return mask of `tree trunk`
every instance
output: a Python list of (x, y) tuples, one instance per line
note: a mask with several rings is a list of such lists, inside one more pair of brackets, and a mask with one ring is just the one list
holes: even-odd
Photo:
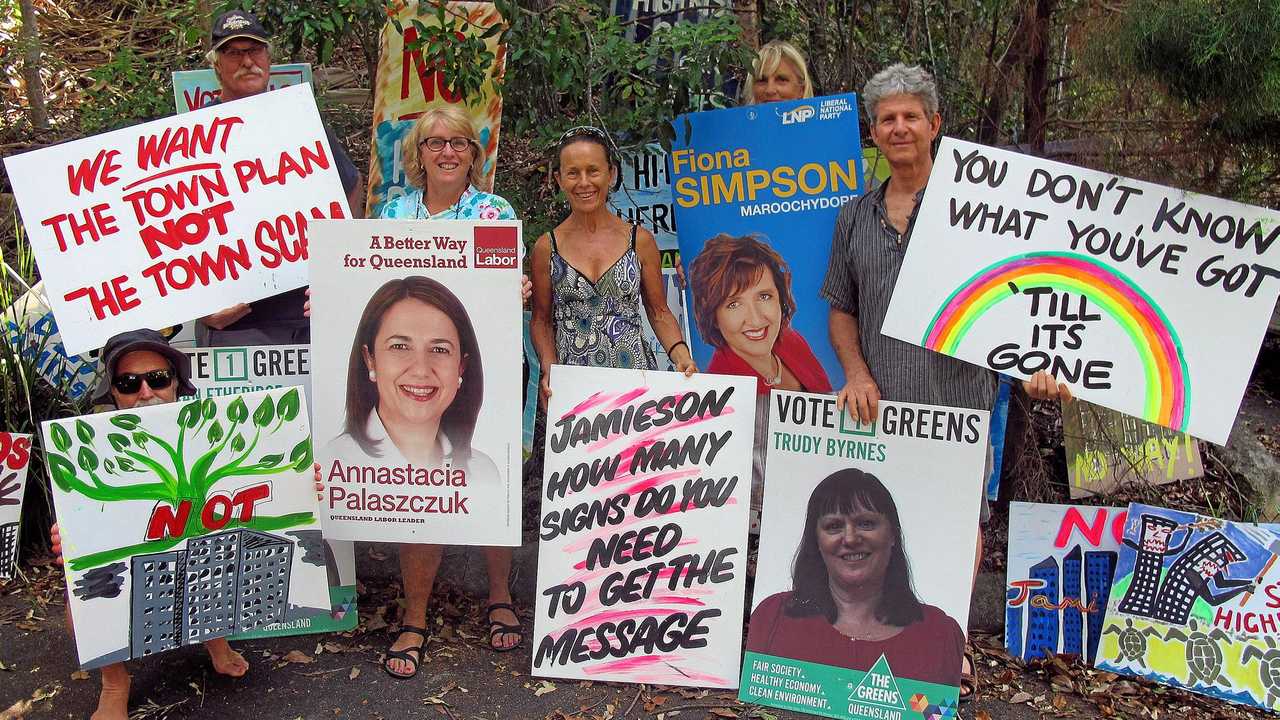
[[(977, 125), (977, 141), (982, 144), (996, 145), (1001, 142), (1001, 132), (1010, 90), (1013, 85), (1013, 72), (1024, 55), (1026, 40), (1026, 26), (1028, 19), (1026, 4), (1022, 4), (1012, 26), (1006, 50), (995, 62), (993, 74), (989, 82), (984, 79), (984, 94), (985, 102), (980, 112)], [(992, 35), (988, 45), (992, 56), (997, 48), (996, 38), (999, 23), (998, 17), (993, 19)]]
[(37, 14), (32, 0), (20, 0), (21, 24), (18, 37), (18, 44), (22, 51), (22, 63), (21, 74), (27, 95), (29, 120), (36, 131), (47, 131), (50, 127), (42, 82), (40, 76), (40, 63), (42, 51), (38, 27)]
[(758, 15), (759, 5), (757, 0), (733, 0), (733, 10), (742, 28), (743, 41), (751, 48), (758, 49), (760, 45), (759, 38), (759, 28)]
[(1024, 104), (1024, 133), (1026, 142), (1034, 154), (1043, 156), (1045, 147), (1048, 99), (1049, 29), (1056, 0), (1030, 0), (1025, 73)]

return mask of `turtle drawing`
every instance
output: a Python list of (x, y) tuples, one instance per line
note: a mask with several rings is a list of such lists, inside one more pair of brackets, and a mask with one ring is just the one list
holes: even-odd
[(1232, 687), (1232, 682), (1221, 674), (1223, 663), (1223, 652), (1217, 641), (1230, 640), (1230, 636), (1219, 628), (1214, 628), (1208, 633), (1201, 632), (1195, 619), (1190, 619), (1189, 624), (1190, 632), (1184, 633), (1180, 628), (1170, 628), (1164, 636), (1164, 641), (1180, 640), (1185, 642), (1185, 657), (1189, 673), (1188, 680), (1184, 683), (1189, 687), (1196, 683), (1212, 686)]
[(1266, 651), (1252, 644), (1246, 646), (1242, 654), (1241, 665), (1246, 665), (1256, 657), (1259, 661), (1259, 678), (1266, 692), (1266, 707), (1275, 707), (1280, 700), (1280, 651), (1273, 636), (1268, 635), (1263, 637), (1267, 647)]
[(1122, 628), (1116, 625), (1110, 625), (1102, 634), (1118, 633), (1117, 645), (1120, 651), (1112, 663), (1129, 662), (1135, 662), (1146, 668), (1145, 657), (1147, 649), (1146, 637), (1151, 636), (1159, 637), (1159, 631), (1151, 627), (1145, 627), (1140, 630), (1134, 627), (1132, 618), (1125, 618), (1126, 626)]

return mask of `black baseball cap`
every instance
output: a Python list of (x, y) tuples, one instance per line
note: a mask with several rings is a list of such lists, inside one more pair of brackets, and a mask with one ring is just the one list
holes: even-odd
[(246, 11), (240, 10), (233, 10), (219, 15), (214, 21), (211, 31), (211, 49), (216, 50), (229, 40), (240, 38), (251, 39), (266, 44), (270, 43), (269, 35), (256, 16)]
[(149, 329), (141, 329), (116, 335), (109, 339), (101, 351), (102, 373), (92, 400), (93, 405), (108, 404), (113, 402), (111, 390), (119, 360), (128, 353), (136, 351), (153, 351), (165, 357), (175, 370), (177, 386), (177, 397), (196, 395), (196, 389), (190, 380), (192, 369), (190, 358), (183, 352), (171, 346), (159, 332)]

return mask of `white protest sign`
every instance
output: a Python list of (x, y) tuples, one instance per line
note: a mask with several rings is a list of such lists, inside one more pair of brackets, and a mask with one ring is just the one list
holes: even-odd
[(740, 656), (755, 396), (754, 379), (702, 374), (687, 378), (678, 373), (555, 365), (550, 372), (553, 392), (548, 408), (532, 674), (537, 676), (707, 687), (736, 687)]
[(13, 577), (15, 573), (19, 549), (21, 513), (26, 479), (30, 463), (32, 435), (0, 432), (0, 581)]
[(297, 385), (302, 387), (310, 400), (310, 345), (274, 345), (269, 346), (198, 348), (183, 349), (193, 364), (191, 380), (200, 398), (237, 394)]
[(1040, 369), (1049, 370), (1086, 400), (1217, 443), (1225, 444), (1280, 289), (1280, 212), (1268, 210), (947, 138), (943, 139), (882, 330), (887, 335), (1025, 379)]
[(233, 396), (188, 400), (42, 423), (43, 439), (61, 535), (75, 638), (82, 667), (90, 668), (331, 611), (325, 556), (312, 479), (313, 456), (305, 399), (298, 387)]
[(521, 525), (521, 418), (517, 410), (522, 380), (520, 272), (517, 257), (521, 225), (515, 221), (369, 221), (317, 222), (311, 262), (313, 375), (328, 381), (314, 385), (316, 441), (326, 489), (323, 510), (327, 538), (472, 545), (519, 545)]
[(340, 180), (309, 85), (300, 85), (6, 158), (5, 165), (68, 355), (101, 347), (111, 335), (141, 327), (164, 327), (303, 286), (306, 282), (307, 226), (313, 219), (349, 216)]
[(864, 426), (836, 407), (836, 397), (774, 390), (771, 397), (761, 536), (740, 697), (747, 701), (835, 718), (944, 717), (955, 713), (968, 616), (980, 500), (984, 489), (989, 412), (881, 401), (877, 420)]

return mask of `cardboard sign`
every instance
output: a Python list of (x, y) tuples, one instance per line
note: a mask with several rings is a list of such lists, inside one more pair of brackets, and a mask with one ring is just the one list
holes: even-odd
[[(640, 146), (622, 149), (619, 154), (620, 166), (617, 180), (610, 194), (610, 201), (617, 216), (632, 223), (638, 223), (653, 233), (660, 251), (675, 250), (674, 261), (679, 261), (674, 204), (672, 196), (668, 153), (658, 143), (649, 143)], [(668, 265), (664, 252), (664, 268)]]
[(0, 581), (12, 578), (16, 572), (19, 549), (21, 512), (31, 452), (32, 435), (0, 432)]
[[(985, 463), (989, 417), (987, 412), (880, 401), (878, 420), (864, 426), (838, 410), (833, 396), (776, 391), (771, 392), (762, 528), (740, 700), (834, 718), (949, 717), (956, 713)], [(831, 587), (862, 587), (876, 583), (881, 587), (879, 605), (868, 610), (883, 619), (868, 626), (838, 612)]]
[(352, 221), (318, 223), (311, 262), (313, 374), (332, 380), (313, 387), (318, 456), (327, 490), (323, 510), (327, 538), (472, 545), (519, 545), (521, 522), (520, 415), (513, 411), (521, 389), (521, 316), (518, 221)]
[(1062, 403), (1064, 444), (1071, 497), (1076, 498), (1109, 492), (1126, 483), (1135, 482), (1147, 485), (1159, 485), (1203, 476), (1204, 470), (1198, 442), (1190, 436), (1081, 400)]
[(307, 225), (316, 218), (348, 216), (346, 201), (309, 85), (301, 85), (6, 158), (5, 163), (68, 355), (99, 348), (114, 334), (142, 327), (163, 327), (300, 287), (306, 283)]
[(310, 379), (310, 345), (274, 345), (270, 346), (195, 348), (183, 350), (192, 361), (192, 383), (196, 388), (198, 397), (202, 398), (236, 394), (290, 386), (301, 386), (310, 401), (311, 396)]
[[(174, 101), (176, 112), (180, 114), (208, 106), (221, 97), (221, 86), (212, 67), (194, 70), (172, 72)], [(312, 70), (309, 63), (292, 63), (271, 65), (267, 91), (305, 83), (313, 84)]]
[(97, 349), (78, 355), (69, 355), (62, 341), (55, 318), (42, 296), (43, 280), (20, 297), (8, 308), (2, 318), (5, 339), (18, 355), (32, 362), (40, 377), (52, 387), (59, 390), (71, 400), (77, 400), (94, 389), (100, 366)]
[[(249, 347), (193, 348), (184, 350), (192, 362), (192, 382), (200, 399), (278, 388), (300, 386), (306, 396), (308, 409), (312, 409), (310, 374), (310, 345), (276, 345)], [(351, 542), (326, 539), (324, 543), (325, 560), (331, 601), (331, 611), (286, 622), (276, 623), (247, 633), (236, 635), (234, 639), (253, 639), (315, 633), (342, 632), (354, 629), (358, 622), (354, 546)]]
[[(767, 324), (766, 340), (773, 340), (765, 350), (756, 350), (752, 342), (737, 342), (735, 336), (743, 334), (699, 327), (691, 334), (694, 358), (708, 372), (728, 372), (722, 367), (734, 361), (730, 356), (786, 354), (805, 366), (790, 368), (795, 374), (813, 378), (805, 389), (822, 393), (843, 386), (843, 370), (828, 340), (828, 303), (818, 295), (827, 269), (835, 220), (842, 206), (864, 192), (859, 143), (858, 102), (852, 94), (686, 114), (674, 121), (676, 137), (669, 157), (681, 256), (689, 275), (690, 312), (696, 316), (699, 301), (718, 305), (721, 298), (710, 297), (707, 285), (699, 281), (699, 257), (710, 240), (724, 234), (732, 238), (754, 238), (777, 252), (789, 273), (788, 287), (777, 287), (780, 298), (789, 293), (797, 306), (788, 324), (778, 318)], [(722, 267), (710, 254), (704, 261), (711, 277)], [(724, 338), (723, 347), (716, 347), (707, 341), (717, 333)]]
[(1074, 395), (1148, 421), (1221, 444), (1226, 442), (1280, 289), (1280, 213), (966, 142), (943, 139), (882, 330), (887, 335), (1024, 379), (1043, 368), (1071, 385)]
[(722, 0), (711, 0), (704, 2), (697, 0), (612, 0), (612, 12), (622, 20), (626, 26), (625, 37), (633, 42), (644, 42), (656, 31), (673, 26), (681, 22), (692, 23), (701, 21), (711, 16), (714, 12), (731, 9), (731, 4)]
[(1012, 502), (1010, 507), (1005, 636), (1005, 644), (1010, 654), (1027, 660), (1065, 653), (1081, 656), (1092, 665), (1102, 638), (1103, 625), (1126, 519), (1126, 508)]
[[(415, 19), (428, 26), (437, 25), (433, 6), (427, 7), (414, 0), (395, 3), (391, 10), (404, 31), (398, 31), (389, 19), (380, 36), (380, 51), (374, 95), (367, 217), (379, 217), (383, 206), (406, 192), (407, 179), (404, 171), (403, 142), (415, 119), (431, 108), (450, 105), (461, 108), (469, 115), (484, 148), (485, 162), (481, 190), (492, 191), (498, 152), (502, 110), (502, 97), (498, 90), (505, 68), (506, 48), (498, 43), (496, 36), (486, 40), (486, 48), (496, 57), (478, 97), (464, 98), (448, 90), (443, 70), (427, 65), (421, 49), (411, 50), (407, 47), (420, 37), (412, 23)], [(479, 36), (504, 21), (493, 3), (450, 1), (444, 3), (446, 12), (464, 26), (466, 35)]]
[(1278, 526), (1249, 525), (1134, 503), (1129, 508), (1097, 662), (1099, 668), (1142, 677), (1228, 701), (1280, 710), (1280, 694), (1274, 683), (1276, 636), (1280, 634), (1280, 567), (1275, 561), (1280, 549)]
[(532, 674), (538, 676), (708, 687), (736, 687), (740, 656), (754, 397), (753, 383), (744, 378), (556, 365), (552, 369), (544, 474)]
[(193, 400), (45, 422), (41, 428), (64, 551), (69, 601), (81, 667), (91, 668), (329, 611), (324, 552), (312, 480), (313, 455), (305, 399), (298, 387), (232, 396)]

